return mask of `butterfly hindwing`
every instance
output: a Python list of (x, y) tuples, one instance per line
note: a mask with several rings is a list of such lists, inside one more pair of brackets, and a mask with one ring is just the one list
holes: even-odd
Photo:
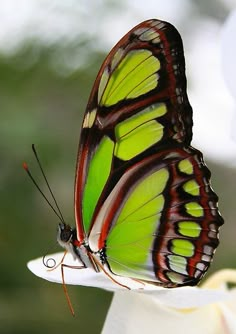
[(209, 267), (214, 251), (218, 244), (218, 229), (222, 221), (217, 208), (217, 197), (210, 187), (209, 180), (210, 173), (204, 163), (200, 152), (191, 148), (186, 149), (177, 148), (174, 153), (171, 149), (150, 156), (135, 164), (126, 171), (117, 183), (105, 201), (98, 215), (90, 234), (90, 245), (95, 251), (106, 248), (107, 261), (111, 271), (117, 274), (161, 283), (166, 286), (189, 285), (195, 285)]

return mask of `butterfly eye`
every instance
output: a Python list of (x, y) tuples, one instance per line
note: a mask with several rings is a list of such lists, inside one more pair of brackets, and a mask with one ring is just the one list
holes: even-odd
[(72, 241), (71, 240), (73, 236), (73, 232), (72, 228), (68, 225), (64, 223), (59, 223), (58, 226), (58, 235), (57, 239), (60, 244), (68, 243)]

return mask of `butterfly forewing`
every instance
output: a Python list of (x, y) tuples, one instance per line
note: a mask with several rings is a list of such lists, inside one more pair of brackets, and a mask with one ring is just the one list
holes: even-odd
[(189, 147), (192, 136), (192, 110), (187, 97), (186, 88), (185, 66), (181, 36), (171, 24), (157, 20), (149, 20), (138, 25), (125, 35), (111, 51), (101, 67), (90, 96), (83, 123), (78, 156), (75, 189), (75, 210), (78, 240), (83, 243), (86, 239), (92, 252), (104, 251), (108, 267), (115, 274), (138, 278), (169, 286), (197, 283), (207, 269), (218, 242), (218, 227), (223, 223), (217, 209), (217, 198), (209, 184), (210, 174), (202, 159), (201, 153)]
[[(148, 149), (156, 150), (169, 145), (173, 142), (190, 142), (192, 135), (192, 111), (187, 98), (186, 91), (185, 65), (181, 38), (175, 28), (169, 24), (156, 20), (150, 20), (139, 25), (130, 31), (112, 50), (104, 62), (99, 72), (92, 91), (84, 118), (79, 151), (76, 180), (76, 215), (78, 222), (82, 220), (85, 233), (89, 231), (93, 214), (99, 198), (109, 176), (117, 167), (113, 160), (119, 159), (119, 166), (126, 163), (144, 153), (149, 154)], [(100, 178), (102, 169), (104, 178)], [(91, 199), (91, 187), (94, 191)]]

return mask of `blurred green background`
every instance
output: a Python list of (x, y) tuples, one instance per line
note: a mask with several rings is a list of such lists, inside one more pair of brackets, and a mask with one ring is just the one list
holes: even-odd
[[(67, 222), (74, 226), (73, 207), (73, 187), (76, 157), (81, 123), (89, 94), (102, 61), (114, 43), (134, 25), (143, 20), (154, 17), (171, 21), (181, 31), (186, 51), (191, 47), (191, 33), (201, 21), (209, 22), (221, 25), (234, 5), (232, 1), (184, 1), (166, 0), (165, 4), (160, 1), (145, 1), (145, 3), (128, 1), (81, 1), (70, 1), (66, 4), (61, 1), (8, 1), (0, 0), (0, 20), (1, 24), (0, 47), (0, 136), (1, 171), (0, 178), (1, 195), (0, 226), (1, 269), (0, 282), (0, 333), (8, 334), (47, 333), (100, 333), (113, 294), (95, 288), (69, 287), (69, 293), (76, 312), (76, 318), (71, 317), (62, 287), (35, 277), (26, 267), (27, 261), (42, 255), (60, 250), (55, 242), (58, 219), (41, 197), (21, 167), (23, 160), (27, 162), (40, 185), (47, 192), (31, 150), (31, 144), (35, 143), (46, 173)], [(228, 267), (236, 267), (235, 258), (235, 189), (236, 169), (229, 161), (210, 159), (209, 154), (204, 155), (212, 174), (212, 181), (214, 189), (220, 197), (220, 207), (225, 223), (220, 235), (221, 243), (210, 271)], [(189, 89), (194, 89), (191, 77), (192, 68), (187, 59)], [(209, 122), (206, 126), (206, 141), (209, 128), (215, 131)], [(194, 116), (199, 112), (192, 102)], [(204, 153), (204, 148), (198, 146)]]

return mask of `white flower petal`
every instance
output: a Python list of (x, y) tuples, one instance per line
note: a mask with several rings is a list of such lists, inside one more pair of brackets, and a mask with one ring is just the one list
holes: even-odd
[(219, 271), (210, 276), (202, 286), (203, 287), (209, 289), (216, 289), (227, 290), (227, 283), (232, 283), (236, 284), (236, 270), (232, 269), (223, 269)]
[[(116, 334), (122, 333), (123, 334), (155, 333), (176, 334), (188, 333), (195, 334), (201, 333), (208, 334), (236, 334), (236, 289), (227, 290), (226, 282), (236, 282), (236, 270), (225, 269), (215, 273), (204, 285), (211, 289), (212, 293), (227, 291), (226, 298), (204, 306), (190, 309), (180, 307), (184, 305), (183, 299), (187, 298), (191, 300), (197, 298), (194, 296), (195, 290), (209, 298), (209, 290), (200, 288), (194, 289), (189, 288), (189, 293), (187, 296), (187, 289), (178, 289), (179, 295), (175, 290), (174, 297), (175, 301), (172, 300), (172, 306), (179, 300), (179, 308), (174, 309), (161, 305), (161, 298), (162, 292), (158, 293), (158, 303), (156, 298), (148, 298), (147, 294), (116, 292), (113, 299), (102, 333), (103, 334), (111, 333)], [(186, 296), (180, 292), (186, 292)], [(166, 304), (170, 301), (170, 295)]]
[(236, 314), (235, 305), (236, 295), (235, 293), (234, 304), (232, 309), (229, 304), (221, 303), (218, 305), (220, 312), (223, 324), (224, 324), (224, 333), (236, 334)]
[(202, 289), (198, 287), (183, 287), (181, 288), (169, 289), (165, 289), (156, 293), (150, 292), (145, 292), (145, 294), (156, 298), (156, 302), (163, 304), (163, 305), (178, 309), (187, 309), (201, 307), (213, 303), (221, 301), (226, 300), (230, 298), (230, 294), (225, 291), (205, 289)]
[[(132, 293), (130, 294), (119, 292), (115, 292), (112, 303), (103, 329), (102, 334), (137, 334), (150, 333), (181, 334), (186, 333), (197, 334), (201, 333), (208, 334), (220, 334), (225, 333), (222, 320), (219, 316), (219, 311), (217, 308), (210, 305), (190, 311), (182, 312), (161, 306), (156, 303), (155, 300), (143, 294)], [(232, 334), (236, 332), (228, 332)]]
[[(77, 267), (82, 265), (78, 259), (74, 260), (71, 254), (67, 253), (62, 263), (70, 267), (63, 267), (64, 278), (67, 285), (76, 285), (91, 286), (100, 288), (112, 291), (122, 289), (126, 289), (121, 286), (115, 283), (103, 272), (97, 273), (93, 270), (89, 268), (84, 268), (78, 269)], [(52, 269), (49, 269), (44, 265), (42, 257), (31, 261), (27, 263), (29, 270), (33, 272), (37, 276), (52, 282), (58, 283), (62, 283), (61, 263), (64, 253), (57, 253), (46, 256), (46, 262), (48, 258), (53, 266), (56, 264), (56, 267)], [(131, 279), (127, 278), (121, 278), (117, 276), (113, 275), (114, 279), (119, 281), (122, 285), (128, 286), (135, 290), (143, 289), (145, 286), (145, 290), (163, 290), (163, 288), (159, 287), (149, 284), (144, 285)]]
[[(210, 290), (204, 290), (197, 287), (187, 287), (171, 289), (168, 289), (149, 284), (144, 285), (131, 279), (113, 275), (114, 279), (136, 291), (136, 292), (141, 294), (145, 293), (149, 299), (153, 299), (152, 302), (179, 309), (199, 307), (207, 304), (226, 299), (228, 296), (227, 292)], [(81, 264), (78, 260), (74, 260), (71, 254), (67, 253), (63, 263), (70, 267), (64, 267), (63, 270), (66, 284), (89, 286), (96, 287), (112, 291), (122, 290), (129, 295), (131, 292), (115, 283), (107, 276), (103, 272), (97, 273), (93, 270), (88, 268), (78, 269)], [(54, 269), (49, 269), (44, 265), (42, 257), (31, 261), (27, 264), (28, 267), (35, 275), (50, 281), (62, 284), (61, 261), (63, 257), (64, 253), (55, 253), (57, 254), (48, 255), (46, 259), (54, 259), (49, 261), (53, 264), (60, 264)]]

